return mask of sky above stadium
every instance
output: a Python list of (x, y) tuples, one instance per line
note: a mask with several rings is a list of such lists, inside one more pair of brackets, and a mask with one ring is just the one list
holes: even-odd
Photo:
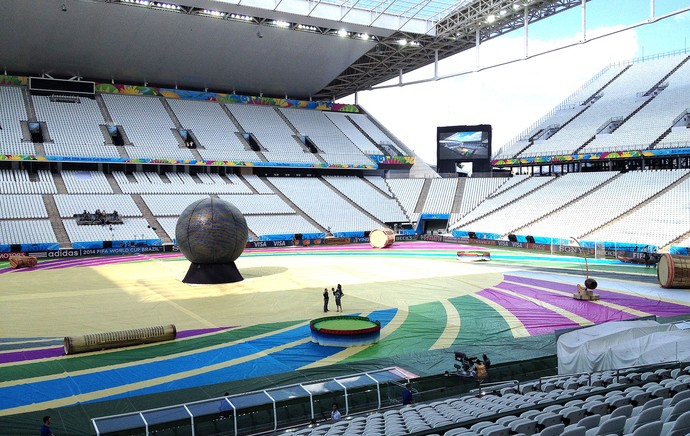
[[(483, 44), (478, 52), (471, 50), (439, 62), (438, 76), (467, 73), (439, 81), (360, 92), (357, 102), (427, 163), (436, 164), (436, 126), (475, 124), (491, 124), (493, 128), (493, 153), (554, 108), (594, 75), (611, 63), (682, 50), (690, 50), (690, 11), (597, 39), (593, 38), (645, 21), (650, 17), (650, 0), (591, 0), (587, 5), (587, 44), (575, 44), (582, 40), (581, 23), (582, 10), (578, 7), (529, 26), (529, 56), (572, 44), (577, 45), (509, 64), (476, 72), (478, 56), (480, 69), (525, 57), (524, 33), (521, 29)], [(689, 0), (655, 0), (655, 15), (659, 17), (690, 6)], [(403, 82), (426, 79), (434, 76), (433, 66), (429, 66), (403, 76)], [(354, 103), (354, 95), (340, 101)]]

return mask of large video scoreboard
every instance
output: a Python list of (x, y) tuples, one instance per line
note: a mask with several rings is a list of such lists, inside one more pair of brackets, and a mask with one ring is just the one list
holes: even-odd
[(441, 173), (455, 173), (459, 164), (472, 163), (472, 172), (490, 172), (490, 167), (492, 130), (491, 125), (461, 125), (454, 126), (437, 127), (437, 171)]

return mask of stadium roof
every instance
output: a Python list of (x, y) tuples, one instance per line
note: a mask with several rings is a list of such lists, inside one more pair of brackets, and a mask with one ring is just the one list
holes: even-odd
[(9, 74), (49, 75), (56, 78), (69, 78), (220, 91), (234, 91), (245, 94), (333, 100), (373, 86), (472, 47), (487, 40), (581, 4), (581, 0), (201, 0), (176, 0), (172, 2), (141, 0), (3, 0), (0, 4), (0, 37), (4, 42), (0, 55), (0, 66)]

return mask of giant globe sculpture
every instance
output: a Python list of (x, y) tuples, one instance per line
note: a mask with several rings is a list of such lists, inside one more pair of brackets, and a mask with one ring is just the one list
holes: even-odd
[(233, 283), (244, 280), (234, 262), (242, 254), (248, 239), (248, 227), (244, 217), (237, 207), (226, 201), (215, 198), (206, 198), (190, 204), (182, 213), (177, 221), (175, 234), (178, 248), (192, 264), (182, 282), (188, 283), (205, 284)]

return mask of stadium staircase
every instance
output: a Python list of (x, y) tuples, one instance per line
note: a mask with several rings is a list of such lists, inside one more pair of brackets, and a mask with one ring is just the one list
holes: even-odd
[(244, 144), (246, 150), (251, 150), (255, 152), (258, 156), (260, 160), (264, 162), (268, 162), (268, 160), (261, 151), (265, 151), (265, 149), (257, 140), (256, 143), (260, 150), (252, 150), (250, 146), (241, 134), (246, 133), (246, 132), (234, 116), (230, 111), (224, 103), (219, 105), (228, 117), (235, 127), (236, 136), (238, 137), (242, 144)]
[(617, 79), (627, 71), (632, 65), (632, 64), (627, 66), (617, 74), (600, 88), (596, 91), (587, 99), (581, 104), (586, 105), (595, 100), (598, 99), (599, 94), (614, 81)]
[[(650, 149), (654, 149), (664, 138), (670, 134), (673, 128), (673, 126), (671, 126), (661, 134), (658, 138), (654, 140), (648, 148)], [(680, 117), (681, 118), (687, 114), (683, 113)], [(676, 122), (678, 121), (677, 119)]]
[(459, 178), (457, 186), (455, 192), (455, 194), (451, 208), (451, 215), (459, 213), (461, 209), (464, 192), (465, 187), (466, 183), (466, 178)]
[(29, 122), (33, 122), (37, 121), (37, 117), (33, 103), (32, 99), (31, 99), (27, 88), (23, 86), (21, 88), (22, 98), (23, 98), (27, 116)]
[[(503, 204), (497, 208), (490, 211), (472, 220), (465, 223), (461, 226), (456, 228), (464, 227), (498, 211), (512, 204), (512, 202), (508, 202)], [(558, 177), (554, 177), (547, 182), (542, 184), (527, 192), (523, 196), (523, 198), (528, 196), (532, 194), (538, 190), (554, 182)], [(506, 192), (507, 190), (502, 192)]]
[[(28, 122), (38, 122), (33, 102), (28, 91), (25, 87), (21, 87), (21, 92), (27, 116), (27, 123), (21, 123), (22, 133), (22, 142), (31, 142), (31, 134), (28, 128)], [(45, 156), (46, 154), (43, 143), (33, 143), (37, 156)], [(43, 139), (47, 142), (50, 142), (48, 137)]]
[[(546, 139), (554, 135), (573, 121), (588, 109), (589, 109), (594, 102), (600, 97), (602, 91), (623, 74), (632, 66), (628, 65), (612, 78), (592, 94), (579, 105), (584, 107), (567, 121), (551, 131)], [(533, 142), (547, 130), (552, 126), (539, 130), (528, 138), (528, 145), (516, 153), (512, 158), (516, 158), (519, 156), (535, 143)], [(575, 153), (595, 139), (593, 137), (573, 153)]]
[(327, 230), (307, 214), (294, 203), (274, 185), (265, 177), (261, 177), (262, 181), (273, 190), (273, 192), (292, 208), (292, 209), (320, 231), (327, 234)]
[(432, 179), (428, 178), (424, 180), (424, 184), (421, 191), (416, 205), (413, 212), (421, 214), (428, 195), (431, 188)]
[[(252, 194), (256, 194), (258, 195), (259, 193), (254, 186), (249, 183), (242, 175), (238, 175), (239, 178), (252, 193)], [(230, 184), (230, 180), (226, 178), (228, 177), (224, 177), (222, 178), (226, 180), (226, 183)]]
[(61, 174), (59, 173), (61, 172), (57, 172), (52, 174), (55, 186), (58, 194), (69, 194)]
[(172, 121), (176, 129), (183, 129), (183, 127), (176, 115), (173, 111), (166, 99), (165, 97), (159, 97), (159, 100), (163, 106), (168, 115)]
[(492, 198), (496, 196), (496, 195), (500, 195), (506, 192), (511, 190), (520, 185), (531, 178), (532, 176), (529, 177), (526, 177), (521, 181), (509, 187), (504, 189), (496, 194), (495, 191), (488, 195), (486, 198)]
[(126, 147), (122, 146), (120, 146), (116, 147), (119, 157), (127, 159), (130, 157), (128, 153), (127, 152)]
[[(43, 194), (42, 197), (53, 231), (59, 244), (59, 248), (71, 248), (71, 243), (63, 222), (61, 218), (54, 198), (52, 194)], [(63, 188), (64, 190), (64, 183)]]
[[(164, 108), (169, 117), (172, 121), (177, 131), (173, 133), (178, 142), (179, 149), (180, 148), (189, 150), (197, 161), (204, 161), (203, 157), (202, 157), (197, 149), (188, 149), (186, 146), (183, 139), (179, 134), (179, 130), (184, 129), (182, 125), (174, 112), (167, 101), (166, 97), (159, 97), (159, 100)], [(201, 144), (197, 143), (197, 147), (203, 148)]]
[(690, 178), (690, 173), (687, 173), (669, 185), (664, 188), (653, 195), (645, 199), (632, 208), (622, 214), (603, 224), (597, 227), (582, 235), (579, 235), (578, 238), (584, 238), (600, 229), (605, 227), (622, 219), (644, 206), (650, 202), (674, 188), (678, 185)]
[(369, 181), (366, 177), (359, 178), (370, 186), (373, 189), (377, 191), (388, 198), (395, 199), (397, 202), (397, 198), (395, 197), (389, 192), (383, 190), (376, 185)]
[[(641, 96), (649, 97), (639, 106), (616, 124), (616, 126), (608, 132), (613, 133), (652, 101), (656, 98), (657, 95), (665, 89), (664, 83), (667, 79), (690, 59), (690, 55), (684, 59)], [(597, 135), (595, 134), (573, 153), (577, 153), (584, 148), (595, 139)], [(669, 133), (664, 133), (662, 137), (666, 136)], [(668, 132), (670, 132), (669, 128)]]
[(568, 203), (541, 216), (509, 232), (508, 234), (514, 234), (527, 227), (542, 219), (547, 217), (552, 214), (560, 210), (579, 202), (584, 201), (591, 195), (595, 193), (602, 188), (615, 180), (621, 176), (621, 172), (613, 177), (610, 178), (593, 189)]
[(317, 145), (313, 143), (316, 153), (314, 153), (310, 150), (308, 145), (302, 142), (299, 138), (301, 135), (299, 131), (278, 107), (274, 108), (274, 110), (287, 126), (292, 130), (294, 139), (300, 146), (305, 153), (310, 153), (314, 155), (319, 162), (328, 165), (328, 163), (322, 158), (323, 157), (319, 154), (324, 152), (319, 149)]
[(652, 94), (658, 89), (661, 88), (665, 81), (681, 67), (689, 60), (690, 60), (690, 56), (687, 56), (677, 65), (671, 70), (654, 85), (643, 95), (648, 96)]
[(121, 194), (123, 193), (120, 187), (112, 174), (113, 173), (106, 173), (105, 176), (114, 194)]
[(690, 238), (690, 231), (688, 231), (673, 240), (666, 245), (660, 248), (658, 251), (664, 252), (669, 250), (671, 246), (675, 245)]
[(319, 180), (345, 201), (360, 212), (376, 222), (380, 227), (386, 227), (384, 223), (379, 219), (373, 215), (353, 201), (334, 186), (324, 179), (319, 176)]
[(349, 122), (361, 133), (366, 137), (369, 141), (382, 155), (385, 155), (390, 154), (382, 147), (358, 124), (348, 115), (346, 117)]
[(131, 194), (131, 197), (142, 213), (148, 224), (155, 232), (157, 236), (161, 240), (163, 244), (169, 244), (173, 242), (171, 238), (167, 234), (163, 228), (153, 214), (142, 198), (140, 194)]
[(106, 123), (111, 125), (115, 124), (113, 121), (112, 117), (108, 110), (108, 109), (103, 100), (102, 96), (98, 93), (96, 93), (95, 96), (95, 100), (97, 104)]
[(36, 151), (36, 155), (41, 156), (46, 156), (45, 148), (43, 144), (44, 143), (36, 143), (35, 142), (34, 147)]

